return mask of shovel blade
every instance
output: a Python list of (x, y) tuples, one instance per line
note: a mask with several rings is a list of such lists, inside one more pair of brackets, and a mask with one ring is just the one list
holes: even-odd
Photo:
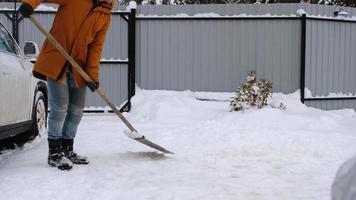
[(160, 151), (164, 153), (170, 154), (174, 154), (173, 152), (169, 151), (166, 149), (158, 145), (143, 137), (144, 138), (140, 138), (134, 139), (137, 141), (150, 147)]

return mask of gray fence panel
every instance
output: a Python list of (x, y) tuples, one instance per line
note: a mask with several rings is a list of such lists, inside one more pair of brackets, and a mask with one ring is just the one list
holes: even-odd
[[(308, 20), (307, 25), (306, 72), (306, 87), (312, 92), (312, 96), (326, 96), (332, 93), (341, 93), (345, 95), (356, 95), (356, 60), (355, 56), (356, 48), (356, 39), (354, 36), (356, 29), (356, 23), (344, 22), (334, 22), (326, 21)], [(356, 107), (356, 100), (337, 100), (339, 101), (323, 100), (325, 101), (307, 102), (308, 105), (325, 109), (354, 108)]]
[(319, 108), (324, 110), (328, 110), (345, 109), (349, 108), (351, 109), (355, 109), (355, 100), (329, 100), (325, 101), (325, 100), (323, 101), (310, 101), (306, 102), (306, 105), (309, 106)]
[[(29, 20), (25, 19), (23, 19), (19, 24), (19, 44), (23, 49), (24, 42), (27, 41), (32, 41), (36, 42), (40, 49), (45, 39), (45, 35), (44, 37)], [(49, 31), (52, 24), (54, 18), (54, 14), (50, 13), (35, 13), (34, 16), (45, 29)]]
[[(127, 82), (128, 84), (127, 75), (128, 73), (126, 64), (102, 64), (100, 71), (100, 87), (111, 101), (117, 106), (119, 106), (124, 103), (127, 99), (128, 94), (127, 89), (128, 87)], [(93, 107), (105, 107), (106, 103), (95, 93), (93, 93), (89, 90), (87, 90), (87, 94), (86, 105), (89, 110)], [(110, 108), (106, 110), (111, 110)]]
[(108, 35), (105, 37), (107, 37), (105, 43), (103, 55), (102, 57), (106, 59), (114, 58), (115, 59), (119, 59), (123, 60), (128, 58), (128, 39), (127, 41), (128, 35), (128, 28), (127, 23), (123, 18), (116, 14), (117, 15), (112, 15), (112, 19)]
[[(127, 53), (128, 55), (127, 48), (127, 22), (122, 19), (119, 15), (113, 15), (111, 25), (106, 39), (103, 53), (102, 58), (107, 59), (120, 59), (122, 60), (127, 59)], [(31, 23), (30, 21), (26, 19), (19, 24), (19, 43), (21, 47), (25, 41), (34, 41), (41, 47), (45, 38)], [(54, 13), (37, 13), (34, 15), (38, 21), (48, 30), (49, 30), (52, 24), (54, 17)]]
[(0, 13), (0, 20), (1, 22), (10, 33), (11, 35), (12, 33), (12, 22), (4, 13)]
[(138, 27), (137, 59), (138, 67), (138, 84), (142, 87), (148, 89), (163, 89), (184, 90), (188, 89), (198, 91), (234, 91), (245, 79), (249, 70), (256, 70), (259, 78), (263, 78), (273, 82), (275, 91), (292, 92), (299, 88), (300, 48), (300, 20), (234, 20), (204, 21), (192, 20), (188, 21), (174, 20), (138, 20)]

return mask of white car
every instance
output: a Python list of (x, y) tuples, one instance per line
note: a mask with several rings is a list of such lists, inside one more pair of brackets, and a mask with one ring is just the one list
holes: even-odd
[(45, 82), (37, 79), (32, 76), (32, 71), (33, 65), (28, 58), (38, 54), (38, 50), (37, 45), (33, 42), (26, 42), (24, 46), (24, 54), (20, 49), (18, 45), (3, 25), (0, 22), (0, 140), (7, 138), (12, 137), (21, 133), (25, 133), (32, 137), (37, 135), (46, 129), (47, 115), (47, 87)]

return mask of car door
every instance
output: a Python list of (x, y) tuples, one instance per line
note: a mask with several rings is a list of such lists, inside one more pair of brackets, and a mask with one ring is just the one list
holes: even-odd
[(25, 121), (29, 120), (29, 116), (31, 111), (30, 88), (30, 79), (31, 73), (28, 71), (31, 69), (25, 68), (22, 64), (24, 59), (20, 52), (16, 43), (14, 40), (4, 27), (0, 23), (0, 64), (1, 68), (0, 105), (1, 103), (0, 109), (1, 113), (0, 120), (0, 125), (7, 125)]
[[(8, 101), (6, 97), (6, 91), (8, 90), (4, 89), (7, 87), (5, 83), (6, 83), (5, 78), (6, 80), (8, 75), (9, 77), (10, 72), (9, 72), (7, 67), (6, 66), (3, 58), (0, 58), (0, 127), (4, 125), (5, 125), (6, 118), (5, 120), (6, 107), (7, 101)], [(3, 57), (3, 55), (1, 51), (0, 52), (0, 57)], [(0, 48), (1, 50), (1, 46)]]

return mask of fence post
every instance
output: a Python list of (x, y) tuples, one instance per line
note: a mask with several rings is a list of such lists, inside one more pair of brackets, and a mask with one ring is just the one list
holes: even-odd
[(135, 59), (136, 33), (135, 24), (136, 26), (136, 8), (131, 8), (130, 11), (128, 19), (128, 69), (128, 112), (131, 108), (131, 101), (130, 103), (131, 98), (135, 95)]
[(19, 43), (19, 31), (18, 29), (19, 25), (18, 27), (20, 20), (19, 15), (17, 11), (17, 3), (18, 2), (14, 1), (14, 8), (11, 12), (11, 16), (10, 16), (5, 13), (7, 15), (8, 19), (10, 19), (12, 23), (12, 35), (16, 42)]
[(301, 47), (300, 68), (300, 95), (301, 101), (304, 105), (305, 97), (305, 63), (306, 63), (305, 59), (306, 55), (306, 21), (307, 19), (306, 14), (302, 14), (301, 21)]

